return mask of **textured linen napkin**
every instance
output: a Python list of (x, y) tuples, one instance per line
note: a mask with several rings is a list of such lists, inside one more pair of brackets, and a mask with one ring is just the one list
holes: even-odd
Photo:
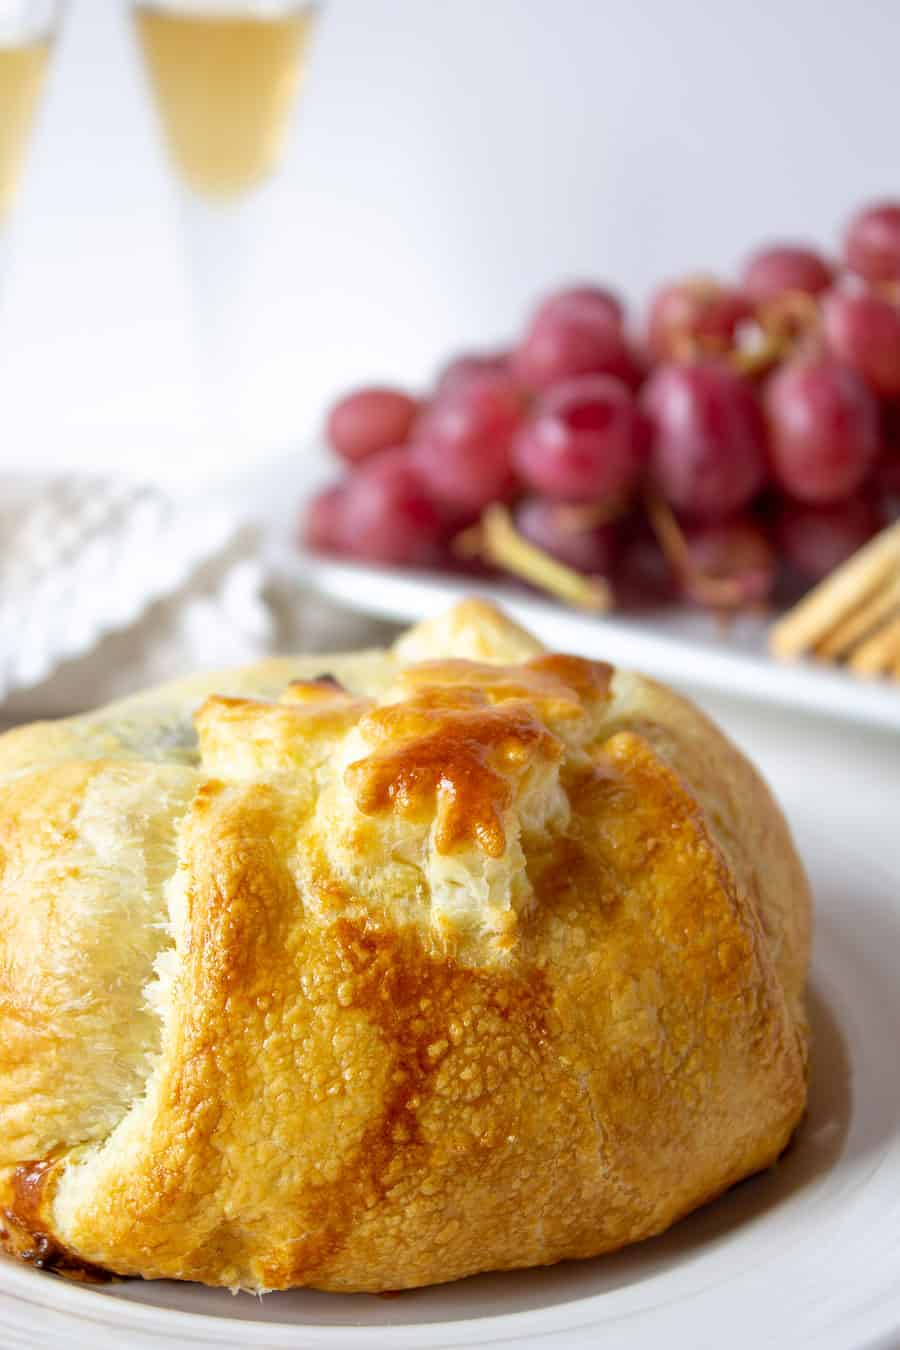
[(206, 503), (174, 497), (159, 487), (97, 477), (0, 475), (0, 722), (75, 712), (178, 674), (251, 662), (270, 652), (338, 649), (382, 640), (391, 629), (343, 612), (268, 574), (260, 544), (262, 527), (248, 523), (240, 502)]

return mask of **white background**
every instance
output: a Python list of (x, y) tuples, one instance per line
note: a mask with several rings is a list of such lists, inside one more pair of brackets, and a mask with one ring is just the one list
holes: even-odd
[(900, 191), (898, 51), (900, 6), (896, 0), (577, 0), (330, 0), (280, 182), (261, 205), (257, 257), (247, 260), (254, 299), (246, 389), (256, 431), (251, 449), (204, 443), (190, 433), (188, 328), (175, 199), (121, 0), (72, 0), (12, 228), (12, 262), (0, 300), (0, 466), (56, 462), (123, 467), (142, 474), (202, 474), (297, 444), (311, 433), (332, 390), (364, 376), (420, 382), (454, 346), (494, 342), (515, 328), (542, 287), (580, 274), (613, 280), (635, 298), (668, 273), (734, 266), (750, 245), (775, 233), (835, 241), (840, 223), (861, 199)]

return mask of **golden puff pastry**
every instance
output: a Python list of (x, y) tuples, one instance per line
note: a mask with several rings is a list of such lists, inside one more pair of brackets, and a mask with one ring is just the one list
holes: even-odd
[(70, 1273), (169, 1277), (262, 1291), (305, 1285), (331, 1290), (390, 1290), (605, 1252), (651, 1235), (780, 1155), (804, 1111), (807, 1031), (802, 1001), (810, 938), (809, 890), (781, 813), (751, 765), (691, 704), (648, 679), (575, 657), (550, 654), (493, 608), (470, 601), (410, 631), (389, 651), (283, 660), (168, 685), (86, 716), (17, 730), (0, 739), (0, 1232), (4, 1246), (28, 1262)]

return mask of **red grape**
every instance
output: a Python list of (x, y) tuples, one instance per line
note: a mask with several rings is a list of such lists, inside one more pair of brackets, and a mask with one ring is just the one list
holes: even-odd
[(510, 353), (505, 351), (495, 352), (470, 352), (464, 353), (451, 360), (441, 371), (436, 382), (437, 396), (441, 397), (451, 391), (456, 392), (461, 385), (484, 375), (508, 374), (510, 366)]
[(782, 367), (771, 380), (766, 391), (766, 405), (770, 427), (770, 450), (774, 474), (781, 487), (791, 496), (806, 503), (825, 504), (841, 501), (854, 493), (872, 470), (879, 451), (879, 418), (876, 400), (857, 373), (827, 356), (808, 360), (799, 360)]
[(738, 291), (707, 277), (694, 277), (668, 284), (657, 292), (651, 304), (648, 320), (648, 345), (653, 356), (660, 361), (694, 355), (700, 352), (719, 353), (733, 347), (738, 326), (752, 314), (747, 298)]
[(881, 404), (881, 439), (886, 450), (900, 452), (900, 401), (888, 400)]
[(339, 551), (341, 540), (343, 503), (345, 488), (344, 483), (336, 483), (322, 490), (312, 498), (307, 508), (301, 531), (303, 543), (309, 548), (318, 552)]
[(877, 394), (888, 396), (900, 393), (900, 308), (889, 300), (873, 292), (857, 292), (846, 290), (834, 290), (826, 296), (823, 310), (825, 335), (830, 348), (838, 358), (857, 371)]
[(816, 582), (828, 575), (857, 551), (882, 527), (882, 518), (874, 502), (867, 497), (853, 497), (845, 501), (828, 507), (816, 507), (787, 503), (777, 523), (777, 537), (780, 550), (786, 561), (807, 581)]
[(396, 449), (387, 451), (367, 462), (346, 482), (342, 505), (339, 540), (341, 551), (360, 559), (397, 564), (409, 564), (429, 561), (435, 554), (442, 525), (440, 514), (425, 487), (408, 450)]
[(409, 436), (419, 411), (418, 402), (402, 391), (393, 389), (372, 387), (360, 389), (344, 397), (333, 406), (326, 423), (326, 437), (336, 453), (352, 464), (384, 450), (404, 444)]
[(815, 297), (831, 285), (834, 273), (832, 267), (819, 253), (801, 246), (783, 244), (771, 246), (759, 251), (750, 258), (743, 269), (741, 283), (743, 292), (757, 305), (763, 305), (776, 300), (787, 292), (798, 292)]
[(580, 377), (560, 384), (541, 399), (529, 421), (524, 424), (514, 443), (514, 464), (522, 480), (534, 490), (553, 499), (578, 502), (616, 502), (633, 487), (643, 462), (643, 427), (633, 396), (621, 382), (606, 375)]
[(677, 596), (673, 572), (645, 515), (641, 513), (626, 521), (620, 531), (624, 541), (615, 571), (615, 588), (617, 599), (623, 607), (638, 609), (658, 606), (673, 602)]
[(644, 353), (631, 344), (627, 344), (616, 359), (610, 361), (606, 370), (601, 372), (619, 380), (633, 392), (637, 392), (646, 378), (650, 365), (649, 360)]
[(539, 497), (531, 497), (520, 502), (514, 514), (514, 524), (524, 537), (560, 561), (584, 574), (608, 574), (615, 555), (616, 529), (612, 523), (582, 523), (576, 518), (579, 508)]
[(866, 207), (851, 220), (845, 235), (845, 256), (849, 269), (871, 282), (887, 282), (900, 280), (900, 202), (883, 202)]
[(651, 426), (651, 476), (664, 497), (680, 512), (706, 520), (727, 517), (748, 504), (766, 480), (765, 427), (752, 383), (721, 362), (704, 361), (698, 363), (661, 365), (650, 378), (644, 392), (644, 406)]
[(684, 595), (705, 604), (748, 604), (768, 598), (776, 569), (772, 537), (784, 553), (783, 579), (795, 588), (832, 570), (900, 508), (900, 200), (874, 204), (855, 215), (846, 232), (846, 271), (813, 247), (778, 241), (748, 257), (737, 285), (701, 276), (670, 282), (658, 290), (649, 309), (645, 349), (638, 351), (627, 332), (625, 306), (613, 290), (582, 281), (545, 295), (515, 350), (462, 351), (439, 372), (432, 396), (422, 402), (398, 389), (375, 386), (357, 389), (334, 404), (326, 423), (327, 440), (354, 472), (311, 499), (301, 529), (306, 547), (389, 564), (450, 564), (452, 549), (481, 548), (485, 555), (457, 565), (484, 569), (489, 529), (458, 534), (493, 502), (507, 502), (520, 535), (584, 576), (615, 573), (616, 595), (645, 604)]
[(579, 309), (563, 307), (555, 312), (552, 308), (538, 314), (513, 356), (513, 372), (526, 388), (541, 391), (572, 377), (587, 374), (605, 374), (617, 376), (632, 387), (640, 380), (640, 374), (620, 326), (603, 317)]
[(765, 530), (751, 517), (738, 517), (724, 522), (686, 527), (684, 533), (687, 550), (687, 565), (680, 579), (683, 591), (691, 599), (701, 604), (725, 608), (738, 608), (765, 603), (773, 589), (777, 564), (775, 554)]
[(876, 466), (873, 478), (873, 487), (883, 506), (886, 517), (893, 522), (900, 514), (900, 451), (895, 446), (884, 453)]
[(508, 375), (483, 373), (477, 376), (473, 374), (432, 404), (419, 429), (413, 452), (416, 465), (433, 497), (457, 512), (475, 514), (492, 501), (509, 496), (514, 486), (511, 458), (512, 438), (523, 416), (523, 399), (518, 387)]
[(533, 323), (541, 322), (550, 317), (556, 318), (567, 315), (575, 319), (606, 324), (611, 328), (622, 330), (625, 314), (623, 304), (614, 293), (606, 289), (588, 284), (579, 284), (554, 293), (543, 300), (534, 317)]

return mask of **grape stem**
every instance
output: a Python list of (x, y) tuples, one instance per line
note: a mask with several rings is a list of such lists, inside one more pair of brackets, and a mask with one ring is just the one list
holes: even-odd
[(763, 331), (769, 338), (782, 339), (786, 348), (790, 348), (790, 340), (818, 330), (821, 326), (821, 310), (816, 298), (801, 291), (789, 290), (764, 305), (758, 320)]
[(705, 605), (714, 610), (729, 610), (741, 607), (743, 594), (739, 581), (731, 578), (711, 576), (697, 568), (692, 561), (685, 536), (669, 504), (657, 492), (649, 491), (645, 495), (645, 505), (649, 521), (663, 553), (676, 578)]
[(785, 335), (768, 333), (763, 336), (761, 341), (752, 346), (734, 348), (729, 356), (732, 367), (739, 373), (752, 378), (766, 373), (785, 357), (793, 344)]
[(682, 362), (697, 361), (709, 356), (724, 356), (738, 372), (752, 378), (764, 374), (787, 357), (798, 342), (817, 332), (821, 325), (820, 307), (814, 297), (798, 291), (787, 291), (761, 308), (752, 325), (752, 339), (749, 343), (727, 344), (722, 339), (680, 333), (674, 340), (673, 355), (675, 360)]
[(757, 328), (758, 338), (750, 345), (727, 346), (720, 341), (681, 334), (674, 341), (673, 357), (678, 363), (689, 364), (710, 357), (720, 357), (728, 361), (734, 370), (751, 378), (765, 373), (784, 358), (791, 348), (793, 340), (785, 333), (768, 331), (761, 326)]
[(554, 518), (562, 531), (574, 533), (578, 533), (613, 522), (623, 515), (626, 509), (626, 500), (622, 498), (601, 503), (571, 503), (561, 502), (554, 509)]
[(514, 525), (506, 506), (495, 504), (485, 509), (479, 525), (463, 532), (455, 542), (455, 550), (463, 556), (472, 556), (477, 544), (477, 550), (487, 561), (574, 606), (595, 612), (607, 612), (613, 605), (613, 594), (609, 583), (600, 576), (587, 577), (554, 558), (521, 535)]

